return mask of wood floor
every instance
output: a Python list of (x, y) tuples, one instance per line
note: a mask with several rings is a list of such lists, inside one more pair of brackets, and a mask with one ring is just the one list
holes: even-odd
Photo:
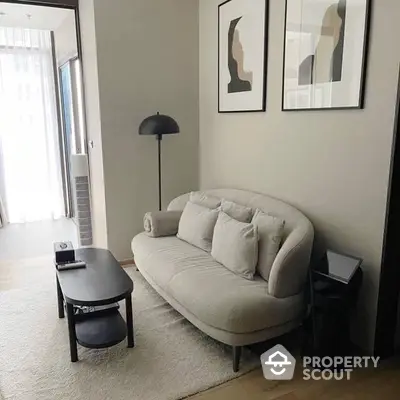
[(261, 369), (252, 372), (246, 375), (215, 388), (191, 397), (191, 400), (303, 400), (380, 400), (400, 399), (400, 358), (382, 364), (378, 369), (366, 369), (353, 372), (350, 381), (303, 381), (302, 376), (302, 368), (296, 368), (296, 375), (292, 381), (270, 382), (264, 379)]

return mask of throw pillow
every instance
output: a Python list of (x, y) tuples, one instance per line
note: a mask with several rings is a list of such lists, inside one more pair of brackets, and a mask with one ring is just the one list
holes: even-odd
[(182, 212), (180, 211), (157, 211), (155, 212), (149, 212), (145, 214), (144, 219), (144, 228), (147, 235), (154, 238), (168, 236), (173, 236), (177, 235), (179, 223)]
[(216, 221), (218, 217), (218, 210), (214, 210), (189, 202), (187, 202), (180, 219), (177, 237), (191, 244), (208, 252), (210, 252), (212, 243), (213, 233)]
[(248, 280), (253, 280), (254, 278), (258, 256), (258, 242), (257, 227), (251, 224), (240, 222), (232, 218), (223, 212), (220, 212), (215, 227), (211, 254), (213, 258), (234, 273)]
[(266, 280), (268, 281), (272, 266), (280, 247), (282, 240), (285, 222), (279, 218), (269, 215), (258, 209), (257, 210), (251, 222), (258, 227), (259, 247), (257, 270), (260, 275)]
[(205, 194), (207, 193), (201, 192), (191, 192), (190, 196), (190, 200), (191, 202), (211, 209), (215, 209), (219, 207), (220, 207), (221, 203), (220, 199), (216, 197)]
[(240, 205), (230, 201), (223, 200), (222, 203), (222, 211), (234, 219), (241, 222), (248, 223), (251, 221), (253, 215), (253, 211), (251, 208)]

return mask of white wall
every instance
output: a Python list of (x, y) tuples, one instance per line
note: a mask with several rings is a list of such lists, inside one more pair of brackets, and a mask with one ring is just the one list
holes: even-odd
[(217, 48), (218, 0), (200, 0), (200, 179), (202, 188), (219, 187), (235, 187), (266, 193), (284, 200), (298, 207), (313, 221), (318, 233), (332, 249), (359, 256), (365, 259), (363, 288), (354, 325), (357, 344), (370, 351), (373, 346), (384, 222), (392, 140), (397, 79), (400, 56), (400, 47), (391, 45), (393, 39), (400, 36), (399, 14), (400, 4), (398, 0), (374, 1), (365, 110), (281, 113), (281, 104), (285, 2), (281, 0), (270, 0), (267, 100), (267, 112), (255, 114), (217, 114)]
[(76, 57), (78, 53), (77, 48), (77, 41), (75, 19), (75, 14), (73, 10), (65, 10), (68, 14), (62, 23), (58, 28), (54, 30), (57, 63), (59, 67), (70, 59)]
[(92, 220), (93, 228), (93, 244), (98, 247), (107, 248), (108, 244), (105, 195), (104, 178), (103, 153), (101, 134), (101, 118), (100, 111), (99, 88), (97, 49), (94, 10), (94, 0), (86, 0), (80, 2), (81, 39), (82, 43), (83, 69), (85, 88), (86, 117), (87, 129), (87, 140), (94, 143), (94, 147), (89, 149), (89, 160), (91, 191)]
[[(118, 0), (98, 0), (90, 2), (94, 8), (94, 22), (96, 39), (101, 127), (95, 126), (89, 127), (92, 137), (101, 131), (101, 138), (94, 138), (96, 151), (100, 154), (100, 145), (103, 154), (107, 236), (108, 247), (119, 260), (132, 258), (130, 243), (133, 236), (143, 230), (143, 217), (146, 211), (158, 209), (157, 160), (157, 144), (155, 138), (138, 136), (138, 129), (142, 120), (158, 111), (173, 116), (181, 126), (181, 134), (165, 137), (163, 141), (163, 159), (164, 207), (173, 197), (198, 187), (199, 74), (198, 21), (198, 0), (148, 0), (144, 1)], [(86, 79), (95, 80), (87, 66)], [(87, 8), (86, 0), (81, 2), (81, 8)], [(101, 169), (99, 154), (96, 168)], [(95, 215), (95, 223), (99, 217)]]

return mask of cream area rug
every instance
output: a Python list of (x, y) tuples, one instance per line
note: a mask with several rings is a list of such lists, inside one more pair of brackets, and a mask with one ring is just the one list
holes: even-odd
[[(80, 362), (70, 363), (66, 319), (58, 320), (55, 281), (55, 271), (50, 257), (33, 260), (0, 264), (0, 398), (7, 400), (110, 400), (136, 400), (149, 400), (180, 399), (208, 389), (246, 373), (260, 366), (258, 357), (247, 351), (243, 352), (240, 371), (236, 374), (232, 371), (231, 349), (213, 340), (194, 327), (164, 301), (147, 283), (138, 271), (133, 268), (126, 269), (134, 282), (135, 287), (133, 297), (135, 340), (135, 348), (128, 349), (125, 342), (106, 350), (91, 350), (78, 346)], [(125, 316), (125, 308), (121, 304), (121, 313)]]

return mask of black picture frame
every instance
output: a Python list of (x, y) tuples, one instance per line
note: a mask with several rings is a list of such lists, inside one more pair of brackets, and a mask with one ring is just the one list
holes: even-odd
[(285, 108), (285, 83), (286, 61), (286, 42), (287, 28), (288, 6), (288, 0), (285, 0), (285, 15), (284, 30), (283, 53), (282, 85), (281, 110), (284, 112), (301, 112), (347, 110), (361, 110), (365, 108), (365, 99), (368, 68), (368, 63), (370, 46), (371, 26), (372, 18), (373, 0), (366, 0), (366, 8), (365, 25), (363, 51), (363, 56), (361, 68), (361, 77), (358, 106), (323, 107), (321, 108), (307, 108), (291, 109)]
[[(218, 5), (218, 53), (217, 57), (218, 67), (218, 78), (217, 82), (218, 86), (218, 113), (221, 114), (244, 113), (252, 113), (265, 112), (267, 103), (267, 83), (268, 61), (268, 48), (269, 34), (268, 36), (269, 28), (269, 0), (264, 0), (265, 4), (264, 39), (263, 38), (264, 45), (263, 64), (264, 62), (263, 71), (263, 82), (262, 86), (263, 91), (262, 102), (260, 109), (246, 110), (221, 110), (220, 76), (221, 72), (220, 68), (221, 66), (220, 52), (221, 48), (220, 49), (221, 44), (220, 40), (221, 28), (220, 24), (221, 18), (221, 12), (222, 8), (233, 0), (227, 0), (222, 3)], [(246, 2), (249, 0), (244, 0), (242, 1)]]

